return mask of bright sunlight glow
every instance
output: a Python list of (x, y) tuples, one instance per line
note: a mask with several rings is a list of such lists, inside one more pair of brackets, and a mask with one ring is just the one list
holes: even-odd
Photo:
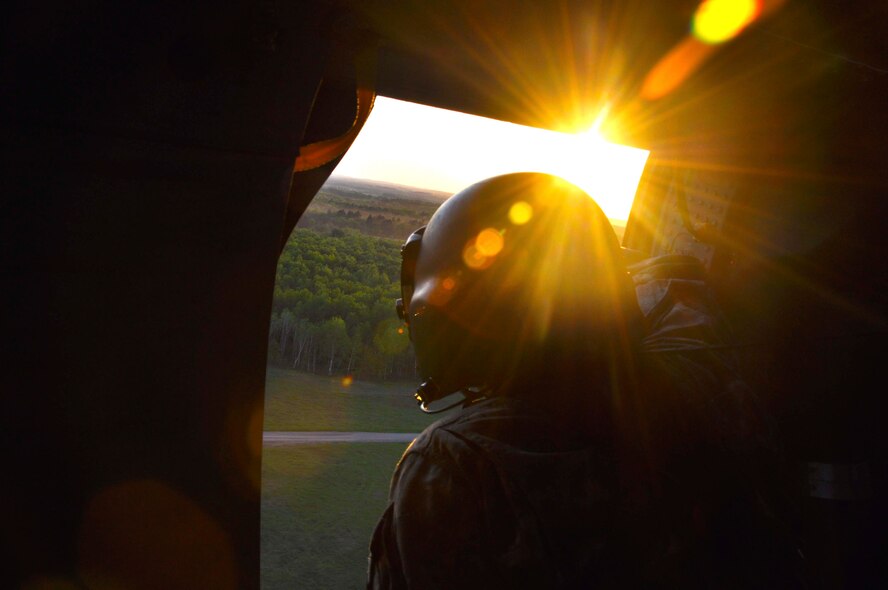
[(495, 175), (521, 171), (546, 172), (560, 176), (582, 188), (594, 198), (609, 218), (620, 221), (627, 220), (648, 151), (606, 142), (595, 130), (575, 135), (548, 131), (382, 97), (378, 97), (373, 110), (354, 143), (334, 171), (334, 175), (367, 179), (454, 193), (476, 182)]
[(739, 33), (758, 16), (760, 9), (759, 0), (706, 0), (698, 7), (693, 19), (693, 33), (701, 41), (712, 44), (726, 41), (734, 37)]

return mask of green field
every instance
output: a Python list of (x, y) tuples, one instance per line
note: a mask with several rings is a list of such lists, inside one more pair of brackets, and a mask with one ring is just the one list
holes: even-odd
[(263, 454), (263, 476), (261, 534), (261, 586), (263, 590), (294, 589), (359, 589), (364, 587), (370, 538), (376, 523), (385, 508), (389, 481), (397, 460), (407, 445), (386, 443), (328, 443), (324, 444), (266, 448)]
[[(263, 450), (261, 534), (261, 587), (265, 590), (292, 589), (338, 589), (364, 588), (369, 542), (375, 524), (385, 507), (389, 482), (396, 462), (407, 445), (403, 443), (328, 443), (318, 444), (268, 447)], [(345, 388), (339, 379), (268, 367), (266, 384), (265, 430), (419, 432), (435, 419), (419, 412), (411, 394), (414, 383), (380, 384), (356, 382)]]
[(419, 432), (435, 420), (419, 410), (411, 394), (418, 383), (376, 383), (356, 381), (349, 386), (344, 386), (340, 377), (329, 377), (269, 367), (267, 374), (264, 431), (350, 431), (373, 432)]

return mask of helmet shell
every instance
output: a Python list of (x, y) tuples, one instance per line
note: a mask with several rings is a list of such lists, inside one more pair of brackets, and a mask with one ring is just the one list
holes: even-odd
[(498, 388), (516, 380), (588, 369), (591, 361), (613, 355), (615, 348), (628, 346), (627, 325), (637, 313), (634, 295), (623, 261), (620, 246), (611, 224), (594, 200), (578, 187), (550, 174), (517, 173), (494, 177), (472, 185), (444, 202), (427, 224), (415, 262), (413, 289), (405, 308), (422, 378), (433, 380), (442, 396), (464, 388)]

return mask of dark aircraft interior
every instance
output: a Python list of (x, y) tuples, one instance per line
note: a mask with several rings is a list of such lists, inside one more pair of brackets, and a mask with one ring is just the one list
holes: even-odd
[(560, 131), (579, 131), (608, 105), (607, 123), (621, 143), (651, 150), (622, 244), (647, 255), (678, 253), (699, 257), (730, 320), (748, 379), (774, 414), (785, 440), (806, 552), (824, 588), (887, 588), (886, 437), (879, 372), (885, 366), (888, 175), (888, 2), (751, 1), (758, 14), (740, 33), (721, 42), (703, 43), (690, 32), (696, 0), (536, 0), (329, 0), (198, 2), (14, 2), (2, 10), (2, 263), (4, 271), (3, 398), (0, 414), (0, 588), (258, 588), (262, 427), (267, 344), (277, 256), (293, 227), (354, 139), (376, 95)]

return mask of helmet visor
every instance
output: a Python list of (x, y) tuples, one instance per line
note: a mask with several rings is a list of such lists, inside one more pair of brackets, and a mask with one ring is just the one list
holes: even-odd
[(415, 286), (415, 272), (417, 260), (419, 253), (422, 236), (425, 230), (425, 225), (411, 234), (401, 248), (401, 259), (402, 257), (400, 282), (401, 290), (401, 298), (396, 300), (396, 312), (399, 318), (409, 325), (409, 317), (408, 310)]

